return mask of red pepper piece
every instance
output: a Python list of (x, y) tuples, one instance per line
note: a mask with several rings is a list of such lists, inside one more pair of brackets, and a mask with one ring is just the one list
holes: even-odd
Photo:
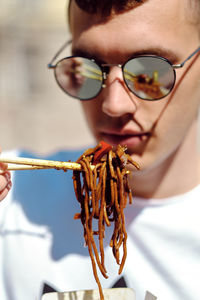
[(97, 164), (104, 155), (109, 152), (112, 148), (113, 147), (109, 144), (103, 141), (100, 141), (100, 143), (102, 147), (98, 150), (95, 152), (93, 160), (93, 164)]

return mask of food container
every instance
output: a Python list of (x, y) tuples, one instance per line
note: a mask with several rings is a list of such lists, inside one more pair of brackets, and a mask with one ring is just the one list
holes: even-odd
[[(79, 291), (75, 291), (60, 293), (55, 292), (46, 294), (42, 297), (42, 300), (98, 300), (100, 299), (99, 292), (98, 290), (81, 290)], [(112, 288), (108, 289), (103, 289), (103, 292), (105, 300), (136, 300), (135, 292), (133, 289), (129, 288)]]

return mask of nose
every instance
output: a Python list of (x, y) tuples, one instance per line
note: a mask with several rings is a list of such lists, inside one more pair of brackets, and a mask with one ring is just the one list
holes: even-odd
[(133, 114), (135, 113), (137, 109), (139, 104), (138, 101), (134, 95), (130, 92), (123, 79), (122, 70), (117, 66), (113, 66), (115, 67), (110, 68), (109, 74), (106, 76), (105, 85), (105, 86), (102, 91), (102, 110), (103, 112), (111, 117), (118, 117), (122, 116), (126, 114)]

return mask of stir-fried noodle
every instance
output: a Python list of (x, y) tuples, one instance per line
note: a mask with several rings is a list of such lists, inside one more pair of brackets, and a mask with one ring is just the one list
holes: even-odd
[[(103, 300), (104, 298), (101, 285), (97, 273), (97, 266), (105, 278), (108, 278), (104, 260), (104, 248), (103, 241), (105, 234), (105, 228), (113, 223), (113, 231), (110, 243), (115, 259), (119, 267), (119, 274), (122, 272), (125, 262), (127, 254), (127, 249), (126, 244), (127, 238), (127, 234), (125, 226), (125, 219), (123, 210), (126, 206), (127, 202), (132, 203), (132, 194), (128, 182), (128, 173), (126, 167), (127, 164), (131, 164), (138, 168), (139, 167), (125, 151), (125, 147), (118, 145), (115, 150), (109, 145), (101, 141), (96, 147), (86, 150), (77, 161), (82, 167), (83, 172), (77, 171), (73, 171), (73, 179), (75, 194), (81, 208), (81, 212), (76, 214), (73, 218), (77, 219), (81, 219), (84, 231), (84, 235), (85, 243), (88, 248), (89, 254), (91, 258), (92, 266), (95, 279), (98, 285), (100, 295), (100, 299)], [(93, 225), (94, 218), (98, 220), (98, 230), (94, 230)], [(97, 247), (95, 242), (94, 235), (97, 235), (99, 240), (99, 246)], [(122, 245), (123, 249), (123, 254), (121, 260), (119, 250)], [(96, 166), (93, 169), (90, 165)]]

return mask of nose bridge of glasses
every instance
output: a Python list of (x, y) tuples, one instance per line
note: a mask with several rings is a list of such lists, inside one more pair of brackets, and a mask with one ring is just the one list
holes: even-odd
[(114, 67), (117, 67), (122, 69), (122, 65), (120, 64), (108, 64), (105, 63), (101, 64), (101, 65), (103, 73), (103, 79), (106, 80), (110, 72), (110, 69)]

